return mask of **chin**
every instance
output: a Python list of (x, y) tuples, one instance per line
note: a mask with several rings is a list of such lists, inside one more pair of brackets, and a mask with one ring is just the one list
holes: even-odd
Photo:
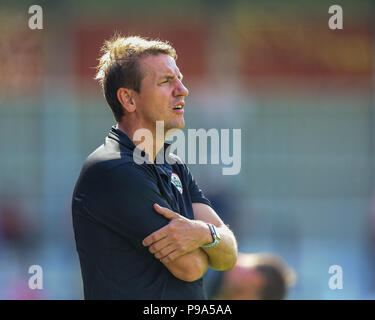
[(182, 120), (178, 122), (170, 123), (166, 124), (166, 127), (167, 131), (170, 130), (178, 130), (183, 129), (185, 125), (185, 121), (183, 120)]

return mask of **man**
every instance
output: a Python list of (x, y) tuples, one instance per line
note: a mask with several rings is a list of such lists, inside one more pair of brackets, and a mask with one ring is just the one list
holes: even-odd
[(235, 267), (231, 270), (223, 273), (213, 272), (209, 274), (206, 283), (209, 298), (213, 299), (226, 300), (283, 300), (287, 295), (289, 287), (295, 284), (296, 278), (296, 274), (294, 270), (286, 264), (282, 258), (274, 254), (268, 253), (262, 253), (250, 254), (240, 253)]
[[(164, 145), (165, 135), (169, 129), (183, 129), (185, 98), (189, 93), (182, 81), (182, 75), (176, 64), (176, 52), (168, 43), (148, 40), (138, 37), (118, 37), (105, 43), (98, 68), (97, 78), (102, 85), (105, 97), (118, 124), (112, 128), (104, 143), (87, 158), (75, 187), (72, 204), (73, 223), (77, 249), (79, 255), (83, 280), (85, 299), (206, 299), (202, 283), (202, 277), (209, 266), (217, 270), (229, 270), (235, 265), (237, 256), (237, 245), (234, 235), (217, 215), (201, 191), (186, 165), (168, 151), (168, 145)], [(141, 142), (135, 137), (140, 130), (150, 130), (153, 139)], [(155, 121), (164, 121), (164, 136), (157, 139)], [(137, 153), (149, 159), (141, 164), (135, 161)], [(167, 161), (156, 163), (154, 155), (163, 156)], [(142, 152), (137, 148), (142, 145)]]

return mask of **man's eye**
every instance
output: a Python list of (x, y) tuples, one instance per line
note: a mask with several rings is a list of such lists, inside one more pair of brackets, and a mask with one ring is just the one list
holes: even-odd
[(161, 82), (163, 84), (164, 83), (168, 83), (169, 81), (169, 79), (167, 79)]

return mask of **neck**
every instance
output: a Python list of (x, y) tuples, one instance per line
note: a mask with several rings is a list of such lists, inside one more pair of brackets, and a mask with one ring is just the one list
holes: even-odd
[(165, 140), (165, 133), (164, 128), (157, 130), (156, 126), (152, 128), (147, 128), (137, 125), (132, 124), (129, 120), (128, 122), (124, 121), (117, 123), (117, 128), (123, 132), (132, 140), (134, 144), (149, 155), (149, 160), (154, 164), (156, 155), (163, 147)]

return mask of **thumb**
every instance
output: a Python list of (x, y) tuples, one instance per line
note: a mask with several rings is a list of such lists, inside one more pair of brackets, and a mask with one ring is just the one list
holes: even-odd
[(165, 217), (170, 220), (177, 218), (181, 217), (180, 216), (179, 214), (165, 207), (163, 207), (155, 203), (154, 205), (154, 209), (160, 214), (161, 214)]

